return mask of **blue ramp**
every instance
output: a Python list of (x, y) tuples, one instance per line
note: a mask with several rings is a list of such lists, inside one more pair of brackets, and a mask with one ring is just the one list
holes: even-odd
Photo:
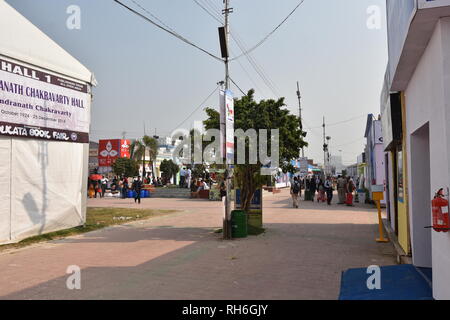
[[(413, 265), (397, 265), (393, 266), (388, 266), (380, 267), (381, 271), (381, 290), (369, 290), (367, 287), (367, 279), (372, 275), (367, 273), (367, 268), (355, 269), (350, 269), (342, 273), (341, 282), (341, 287), (339, 300), (433, 300), (432, 295), (432, 290), (429, 280), (425, 278), (422, 268), (420, 273)], [(431, 269), (426, 271), (427, 275), (431, 275)]]

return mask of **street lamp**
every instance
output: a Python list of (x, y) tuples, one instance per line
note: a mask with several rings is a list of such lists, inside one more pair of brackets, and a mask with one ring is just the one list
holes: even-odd
[(331, 137), (330, 136), (326, 136), (327, 144), (327, 161), (326, 170), (326, 174), (330, 174), (330, 151), (329, 153), (330, 147), (329, 149)]

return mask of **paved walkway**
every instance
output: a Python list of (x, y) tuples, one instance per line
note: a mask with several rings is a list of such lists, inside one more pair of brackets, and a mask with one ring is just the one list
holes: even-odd
[[(264, 221), (267, 233), (241, 240), (224, 241), (213, 231), (222, 225), (222, 203), (198, 200), (164, 199), (144, 199), (141, 206), (135, 205), (131, 199), (89, 199), (89, 206), (120, 207), (136, 207), (178, 209), (178, 213), (100, 230), (66, 239), (38, 244), (31, 247), (0, 253), (0, 298), (5, 299), (243, 299), (337, 299), (339, 292), (341, 272), (349, 268), (396, 264), (392, 244), (378, 244), (374, 241), (377, 231), (376, 211), (368, 207), (349, 207), (308, 202), (301, 202), (299, 209), (293, 209), (286, 189), (280, 194), (266, 196), (264, 200)], [(78, 265), (81, 269), (81, 290), (67, 290), (66, 285), (67, 275), (66, 270), (69, 265)]]

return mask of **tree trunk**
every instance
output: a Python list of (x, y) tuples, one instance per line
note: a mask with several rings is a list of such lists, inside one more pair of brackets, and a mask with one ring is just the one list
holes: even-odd
[(253, 171), (251, 167), (245, 167), (241, 175), (242, 179), (241, 197), (242, 209), (247, 213), (249, 212), (255, 191), (256, 191), (256, 187), (254, 183)]

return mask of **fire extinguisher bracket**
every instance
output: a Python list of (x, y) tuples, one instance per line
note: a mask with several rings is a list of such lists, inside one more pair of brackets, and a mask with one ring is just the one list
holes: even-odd
[(437, 230), (442, 231), (450, 231), (450, 228), (436, 228), (432, 226), (427, 226), (423, 228), (428, 229), (432, 229), (432, 228), (436, 230), (437, 232)]

